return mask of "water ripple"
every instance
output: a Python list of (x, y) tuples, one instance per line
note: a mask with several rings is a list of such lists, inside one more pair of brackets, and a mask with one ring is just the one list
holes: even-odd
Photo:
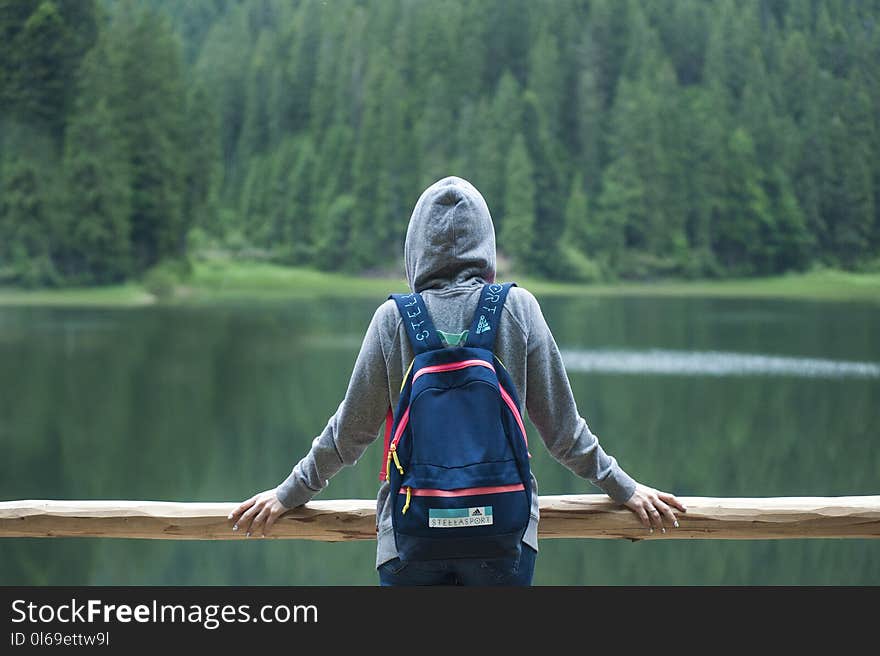
[(656, 375), (731, 376), (769, 375), (820, 378), (880, 378), (880, 363), (778, 356), (716, 351), (684, 351), (653, 349), (649, 350), (563, 350), (562, 354), (567, 370), (571, 372), (595, 372)]

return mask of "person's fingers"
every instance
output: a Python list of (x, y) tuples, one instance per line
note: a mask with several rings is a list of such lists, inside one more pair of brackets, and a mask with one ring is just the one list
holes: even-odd
[(678, 524), (676, 516), (671, 507), (658, 498), (659, 499), (655, 502), (655, 506), (671, 527), (677, 527)]
[(242, 515), (237, 524), (238, 526), (238, 530), (248, 536), (251, 534), (251, 525), (253, 520), (262, 508), (262, 504), (256, 503)]
[(658, 493), (658, 495), (663, 501), (672, 506), (678, 509), (679, 511), (684, 512), (687, 510), (684, 504), (672, 494), (663, 492)]
[(647, 510), (653, 528), (659, 529), (663, 528), (662, 518), (660, 513), (656, 507), (655, 508), (654, 502), (649, 502)]
[(651, 524), (645, 508), (642, 504), (638, 504), (634, 510), (635, 513), (645, 528), (651, 529)]
[(249, 530), (250, 534), (256, 534), (261, 531), (266, 520), (271, 510), (270, 503), (265, 503), (260, 511), (254, 519)]
[(228, 516), (227, 520), (232, 522), (233, 524), (237, 524), (242, 514), (254, 504), (258, 496), (259, 495), (254, 495), (237, 506)]
[(263, 530), (263, 534), (267, 536), (278, 518), (286, 511), (286, 508), (280, 507), (275, 510), (271, 513), (266, 521), (265, 526)]

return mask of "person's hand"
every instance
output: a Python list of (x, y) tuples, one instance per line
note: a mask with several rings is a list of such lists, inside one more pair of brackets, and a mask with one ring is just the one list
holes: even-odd
[(263, 537), (268, 535), (274, 522), (288, 509), (278, 500), (275, 488), (257, 494), (243, 502), (230, 513), (227, 519), (232, 525), (232, 531), (242, 531), (248, 537), (260, 530)]
[(652, 532), (656, 528), (665, 533), (664, 518), (668, 526), (678, 528), (679, 527), (674, 508), (685, 514), (686, 508), (674, 495), (637, 483), (635, 491), (630, 498), (624, 505), (638, 516), (642, 524)]

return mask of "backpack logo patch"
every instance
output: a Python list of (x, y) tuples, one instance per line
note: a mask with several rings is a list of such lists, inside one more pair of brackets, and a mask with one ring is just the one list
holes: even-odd
[(429, 509), (428, 527), (432, 528), (455, 528), (472, 526), (493, 525), (493, 517), (492, 506), (479, 507), (452, 509), (443, 509), (433, 508)]
[(486, 319), (485, 315), (481, 315), (478, 324), (476, 331), (477, 335), (490, 330), (491, 328), (487, 320)]

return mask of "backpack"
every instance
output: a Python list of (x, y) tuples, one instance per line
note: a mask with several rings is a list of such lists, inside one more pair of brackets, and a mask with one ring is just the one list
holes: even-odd
[(464, 345), (443, 346), (419, 293), (391, 295), (400, 312), (415, 356), (404, 378), (396, 411), (386, 419), (385, 470), (381, 478), (389, 480), (393, 528), (399, 559), (406, 561), (464, 558), (491, 558), (518, 555), (530, 515), (531, 479), (527, 438), (513, 381), (494, 351), (495, 337), (508, 291), (515, 283), (485, 284)]

